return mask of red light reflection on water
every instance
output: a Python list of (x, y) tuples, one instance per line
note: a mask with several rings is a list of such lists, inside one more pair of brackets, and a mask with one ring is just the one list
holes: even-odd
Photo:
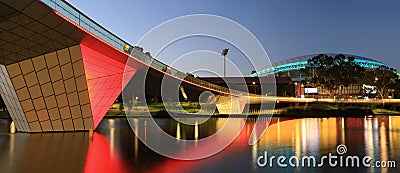
[[(243, 150), (248, 149), (248, 140), (254, 125), (253, 123), (246, 123), (243, 128), (235, 140), (226, 148), (222, 151), (216, 155), (203, 159), (191, 161), (187, 161), (179, 160), (169, 159), (162, 163), (154, 167), (146, 172), (169, 172), (173, 173), (178, 172), (187, 172), (187, 171), (199, 169), (207, 165), (213, 164), (217, 160), (223, 158), (231, 157), (235, 157), (236, 150)], [(184, 151), (180, 154), (185, 155), (200, 152), (212, 147), (213, 143), (201, 143), (204, 145), (197, 145), (199, 146)], [(240, 123), (245, 123), (243, 118)]]
[(93, 140), (90, 145), (88, 151), (87, 157), (86, 158), (86, 162), (84, 170), (85, 173), (121, 173), (130, 172), (128, 168), (126, 167), (127, 163), (126, 164), (124, 160), (122, 160), (118, 152), (112, 152), (108, 141), (107, 138), (98, 133), (94, 133), (93, 136)]
[[(220, 160), (236, 157), (236, 153), (239, 151), (250, 151), (248, 141), (255, 124), (251, 122), (247, 124), (243, 118), (240, 122), (244, 127), (236, 138), (229, 146), (219, 153), (213, 156), (203, 159), (191, 161), (187, 161), (164, 158), (165, 161), (149, 165), (148, 168), (143, 172), (185, 172), (202, 169), (208, 165), (212, 165), (216, 163), (220, 163)], [(93, 140), (89, 147), (84, 173), (99, 172), (113, 172), (118, 173), (131, 172), (132, 167), (126, 166), (130, 164), (121, 158), (120, 153), (112, 151), (109, 142), (107, 138), (98, 133), (94, 133)], [(186, 150), (179, 154), (183, 155), (194, 154), (211, 148), (215, 143), (200, 143), (197, 146)], [(272, 120), (270, 124), (275, 124), (276, 120)], [(262, 127), (268, 126), (268, 124), (262, 124)], [(261, 129), (255, 128), (258, 130), (263, 130)]]
[[(250, 153), (250, 148), (248, 142), (249, 138), (254, 127), (255, 123), (247, 123), (243, 119), (240, 123), (246, 123), (237, 137), (229, 146), (219, 153), (215, 155), (208, 158), (197, 160), (192, 161), (188, 161), (169, 159), (162, 163), (158, 165), (152, 165), (152, 169), (151, 169), (146, 172), (164, 172), (169, 173), (169, 172), (173, 173), (178, 172), (187, 172), (193, 170), (198, 170), (203, 167), (207, 165), (212, 165), (216, 163), (220, 163), (222, 159), (236, 157), (237, 151), (244, 150), (248, 150)], [(200, 152), (203, 150), (205, 150), (213, 145), (213, 143), (204, 143), (204, 145), (198, 146), (194, 148), (185, 151), (181, 155), (187, 155), (185, 154)], [(267, 121), (264, 123), (259, 123), (255, 130), (263, 130), (262, 127), (267, 128), (268, 126)], [(268, 124), (270, 125), (277, 123), (276, 119), (274, 119)], [(289, 118), (284, 120), (284, 121), (293, 119)]]

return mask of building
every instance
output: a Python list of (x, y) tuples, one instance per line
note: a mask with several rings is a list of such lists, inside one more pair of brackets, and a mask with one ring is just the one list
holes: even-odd
[[(307, 61), (320, 54), (309, 54), (311, 55), (306, 55), (292, 58), (282, 61), (276, 63), (272, 65), (272, 68), (266, 68), (250, 75), (252, 77), (262, 77), (267, 76), (274, 75), (278, 77), (290, 77), (295, 85), (295, 90), (296, 96), (300, 97), (302, 96), (307, 97), (324, 96), (328, 96), (329, 92), (325, 89), (319, 88), (314, 88), (310, 85), (304, 82), (307, 76), (300, 70), (306, 67), (308, 63)], [(372, 69), (377, 68), (380, 66), (389, 66), (373, 59), (354, 55), (344, 54), (347, 58), (351, 56), (355, 58), (355, 63), (367, 69)], [(342, 94), (349, 96), (359, 96), (365, 94), (365, 87), (361, 84), (351, 84), (350, 86), (342, 88)], [(335, 53), (326, 53), (324, 54), (333, 57), (339, 54)], [(336, 94), (339, 94), (339, 91), (336, 91)]]

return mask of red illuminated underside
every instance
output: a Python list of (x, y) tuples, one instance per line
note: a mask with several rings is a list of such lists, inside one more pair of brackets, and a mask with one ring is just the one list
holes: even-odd
[[(92, 44), (87, 46), (84, 42), (80, 44), (85, 71), (89, 95), (94, 124), (94, 128), (96, 128), (105, 115), (122, 91), (125, 86), (123, 86), (123, 81), (124, 77), (127, 80), (131, 79), (136, 71), (134, 68), (130, 68), (125, 71), (125, 66), (128, 56), (122, 53), (115, 51), (107, 51), (107, 55), (106, 55), (96, 50), (101, 50), (104, 46), (96, 46), (96, 44)], [(125, 84), (128, 82), (124, 82)]]

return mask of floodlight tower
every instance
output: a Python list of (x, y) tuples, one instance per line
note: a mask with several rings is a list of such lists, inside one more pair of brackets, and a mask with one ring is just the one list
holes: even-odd
[(223, 49), (221, 54), (224, 58), (224, 77), (226, 77), (226, 56), (228, 52), (229, 48), (224, 48), (226, 49)]

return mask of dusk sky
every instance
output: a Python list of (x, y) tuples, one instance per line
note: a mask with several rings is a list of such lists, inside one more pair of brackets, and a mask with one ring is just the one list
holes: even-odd
[[(375, 59), (400, 70), (400, 1), (394, 0), (379, 1), (375, 0), (321, 0), (285, 1), (279, 0), (257, 1), (219, 1), (213, 0), (191, 1), (161, 1), (149, 0), (143, 1), (121, 0), (67, 0), (73, 5), (100, 24), (112, 32), (128, 42), (135, 45), (143, 35), (156, 26), (166, 21), (180, 16), (194, 14), (211, 14), (226, 17), (242, 25), (255, 35), (265, 49), (272, 63), (298, 56), (317, 53), (343, 53), (357, 55)], [(227, 55), (239, 68), (244, 75), (248, 75), (253, 69), (251, 65), (239, 51), (232, 48), (228, 44), (208, 38), (196, 38), (192, 39), (184, 39), (176, 43), (168, 50), (162, 53), (156, 58), (170, 65), (178, 57), (186, 53), (200, 49), (204, 49), (219, 52), (226, 46), (233, 50)], [(195, 65), (191, 64), (186, 67), (179, 66), (177, 62), (175, 67), (183, 71), (195, 70)], [(222, 67), (222, 58), (216, 58), (215, 63), (209, 61), (208, 64), (214, 65), (218, 68)]]

